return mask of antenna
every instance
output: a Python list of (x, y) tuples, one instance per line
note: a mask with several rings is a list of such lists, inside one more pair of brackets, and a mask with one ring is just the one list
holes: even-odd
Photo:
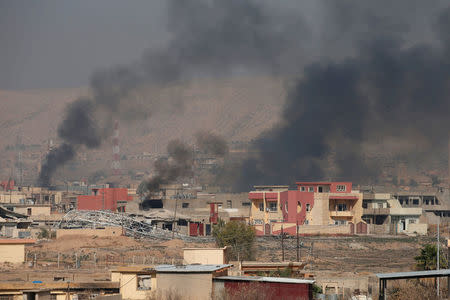
[(113, 175), (120, 175), (120, 157), (119, 138), (119, 123), (117, 119), (114, 123), (113, 143), (113, 148), (112, 146), (113, 154), (112, 169)]

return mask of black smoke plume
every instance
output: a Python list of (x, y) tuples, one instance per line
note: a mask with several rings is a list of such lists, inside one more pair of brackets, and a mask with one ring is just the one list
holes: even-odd
[[(375, 182), (380, 173), (375, 161), (371, 160), (364, 153), (363, 146), (367, 143), (374, 144), (388, 137), (392, 137), (400, 141), (406, 139), (413, 145), (417, 143), (431, 154), (433, 149), (445, 149), (450, 125), (450, 66), (446, 49), (438, 49), (423, 45), (406, 47), (396, 39), (376, 39), (360, 46), (356, 57), (337, 62), (324, 62), (312, 64), (306, 67), (301, 79), (294, 83), (288, 94), (287, 102), (282, 115), (282, 121), (275, 128), (264, 133), (256, 140), (253, 146), (258, 155), (245, 161), (240, 171), (240, 178), (237, 189), (246, 190), (255, 182), (268, 184), (294, 182), (299, 178), (309, 180), (321, 180), (329, 178), (351, 180), (358, 182)], [(330, 164), (334, 164), (337, 169), (333, 172), (329, 170)]]
[(162, 158), (157, 160), (154, 165), (154, 172), (156, 173), (147, 183), (147, 188), (150, 194), (159, 192), (161, 185), (165, 184), (176, 183), (178, 179), (186, 178), (193, 175), (194, 167), (194, 155), (195, 149), (202, 153), (209, 154), (217, 158), (221, 158), (228, 154), (228, 146), (225, 140), (219, 136), (206, 131), (203, 131), (196, 134), (196, 143), (194, 148), (178, 140), (173, 140), (169, 142), (167, 147), (168, 159)]
[[(173, 37), (168, 44), (160, 49), (150, 49), (139, 60), (127, 65), (123, 65), (95, 72), (90, 81), (90, 96), (76, 101), (67, 111), (67, 116), (58, 129), (58, 134), (65, 142), (65, 147), (71, 147), (74, 153), (81, 145), (91, 148), (100, 146), (103, 141), (109, 137), (114, 119), (126, 120), (147, 118), (162, 105), (157, 95), (151, 95), (142, 104), (132, 94), (141, 87), (148, 85), (163, 87), (198, 76), (225, 76), (237, 71), (260, 71), (277, 73), (291, 65), (287, 56), (281, 55), (284, 51), (299, 49), (300, 41), (290, 36), (306, 31), (300, 18), (274, 18), (264, 7), (252, 1), (231, 0), (227, 1), (216, 0), (210, 1), (181, 1), (169, 0), (168, 4), (169, 30)], [(52, 176), (56, 169), (74, 157), (71, 155), (55, 161), (50, 154), (46, 157), (44, 165), (52, 166), (43, 170), (39, 180), (40, 185), (49, 185)]]

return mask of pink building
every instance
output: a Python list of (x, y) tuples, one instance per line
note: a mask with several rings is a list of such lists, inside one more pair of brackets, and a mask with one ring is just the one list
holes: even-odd
[(358, 191), (352, 191), (352, 182), (296, 182), (297, 190), (288, 190), (288, 186), (255, 186), (255, 190), (249, 193), (249, 199), (252, 201), (251, 220), (255, 227), (257, 234), (280, 234), (282, 226), (285, 233), (296, 234), (297, 230), (297, 225), (314, 225), (321, 226), (355, 224), (361, 221), (362, 211), (362, 194)]

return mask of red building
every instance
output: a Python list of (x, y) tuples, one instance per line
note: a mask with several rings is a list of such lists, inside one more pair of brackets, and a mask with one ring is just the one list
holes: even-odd
[(273, 277), (245, 276), (222, 276), (214, 278), (214, 290), (216, 294), (224, 290), (233, 300), (235, 296), (239, 300), (243, 295), (252, 296), (259, 296), (258, 299), (275, 299), (292, 300), (296, 299), (305, 300), (313, 299), (313, 294), (312, 287), (315, 280), (309, 280), (289, 278)]
[(128, 195), (128, 190), (125, 188), (103, 188), (99, 189), (93, 189), (93, 195), (82, 195), (77, 197), (78, 206), (77, 207), (78, 210), (102, 210), (121, 211), (125, 211), (125, 206), (126, 202), (131, 201), (132, 197)]

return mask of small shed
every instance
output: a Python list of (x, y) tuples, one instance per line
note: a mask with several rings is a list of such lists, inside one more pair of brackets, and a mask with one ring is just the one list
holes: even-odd
[(227, 270), (233, 266), (229, 264), (207, 265), (193, 264), (195, 265), (183, 265), (179, 266), (171, 265), (162, 265), (156, 266), (158, 291), (161, 297), (165, 297), (169, 296), (176, 297), (180, 297), (180, 299), (189, 299), (208, 300), (212, 298), (213, 292), (213, 278), (219, 276), (223, 276), (227, 275)]
[(303, 300), (308, 300), (313, 299), (313, 286), (314, 280), (274, 277), (246, 276), (223, 276), (214, 278), (214, 296), (219, 297), (230, 297), (233, 299), (240, 296), (245, 295), (250, 298), (253, 296), (257, 296), (266, 299), (277, 299), (292, 300), (296, 299)]
[(34, 244), (36, 240), (30, 239), (0, 239), (0, 262), (21, 263), (25, 262), (25, 245), (30, 244)]
[(183, 253), (184, 263), (189, 264), (227, 264), (229, 261), (229, 252), (230, 248), (227, 246), (222, 248), (183, 248)]

